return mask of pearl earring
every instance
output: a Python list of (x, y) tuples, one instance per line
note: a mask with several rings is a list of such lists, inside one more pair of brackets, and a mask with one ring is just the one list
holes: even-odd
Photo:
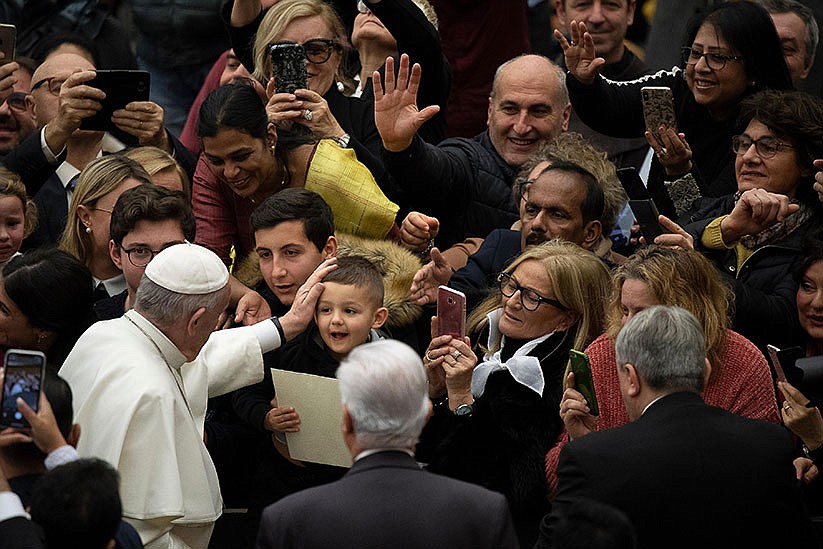
[(92, 232), (92, 228), (90, 226), (86, 226), (85, 231), (87, 234), (91, 234)]

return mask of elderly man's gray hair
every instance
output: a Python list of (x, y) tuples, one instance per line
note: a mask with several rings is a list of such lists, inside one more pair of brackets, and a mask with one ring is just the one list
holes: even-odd
[(413, 448), (425, 423), (429, 409), (426, 374), (420, 357), (406, 344), (393, 340), (382, 340), (358, 346), (342, 362), (337, 371), (342, 402), (347, 408), (353, 422), (358, 444), (364, 448)]
[(641, 311), (626, 323), (620, 331), (616, 341), (616, 355), (618, 368), (624, 368), (626, 364), (632, 364), (640, 377), (653, 390), (670, 392), (681, 391), (702, 392), (704, 382), (706, 350), (704, 337), (700, 323), (690, 312), (680, 307), (657, 305)]
[(154, 323), (160, 326), (170, 326), (180, 319), (188, 320), (193, 313), (203, 306), (209, 311), (222, 304), (230, 290), (228, 286), (211, 293), (190, 295), (174, 292), (159, 285), (154, 282), (144, 274), (140, 282), (135, 299), (135, 308)]

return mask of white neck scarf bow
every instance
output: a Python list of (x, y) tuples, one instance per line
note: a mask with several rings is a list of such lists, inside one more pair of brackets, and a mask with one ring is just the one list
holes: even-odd
[(489, 332), (488, 345), (500, 338), (500, 349), (491, 355), (485, 354), (483, 362), (475, 367), (472, 376), (471, 389), (474, 397), (479, 398), (484, 392), (486, 383), (490, 374), (496, 371), (506, 369), (518, 383), (534, 391), (542, 397), (545, 381), (538, 357), (525, 356), (554, 333), (553, 332), (532, 340), (521, 346), (505, 363), (501, 361), (501, 351), (505, 343), (505, 336), (499, 335), (499, 319), (504, 310), (500, 308), (486, 315), (489, 321)]

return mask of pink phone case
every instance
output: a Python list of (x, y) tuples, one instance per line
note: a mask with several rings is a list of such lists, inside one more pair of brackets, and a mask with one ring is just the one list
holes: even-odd
[(462, 339), (465, 335), (466, 302), (466, 298), (463, 293), (441, 285), (438, 289), (437, 311), (438, 323), (438, 335), (449, 334), (456, 338)]

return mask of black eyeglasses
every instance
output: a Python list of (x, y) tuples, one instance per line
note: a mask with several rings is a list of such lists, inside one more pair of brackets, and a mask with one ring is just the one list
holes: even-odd
[(516, 191), (517, 199), (524, 198), (528, 201), (528, 191), (533, 181), (529, 180), (523, 180), (515, 182), (515, 187)]
[(26, 99), (27, 95), (25, 92), (14, 92), (6, 99), (6, 103), (10, 108), (19, 112), (27, 111)]
[(732, 150), (738, 155), (744, 155), (753, 144), (757, 153), (761, 158), (773, 158), (782, 148), (795, 148), (795, 146), (781, 141), (773, 137), (762, 137), (754, 140), (748, 135), (743, 134), (732, 137)]
[(498, 278), (500, 290), (503, 295), (508, 298), (512, 297), (517, 291), (520, 291), (520, 299), (521, 303), (526, 310), (533, 311), (537, 310), (541, 303), (546, 303), (562, 311), (568, 311), (568, 308), (561, 304), (559, 301), (542, 296), (534, 290), (521, 286), (513, 276), (509, 273), (501, 273)]
[(337, 41), (330, 39), (317, 38), (306, 41), (302, 44), (304, 48), (306, 57), (309, 62), (316, 64), (322, 64), (328, 61), (334, 51), (341, 53), (343, 49), (342, 45)]
[(685, 64), (696, 64), (701, 58), (705, 57), (707, 66), (711, 69), (719, 71), (723, 69), (729, 61), (739, 61), (745, 58), (742, 56), (731, 56), (719, 53), (705, 52), (689, 47), (682, 47), (682, 58)]
[(136, 267), (146, 267), (156, 255), (160, 253), (163, 250), (151, 250), (149, 247), (137, 246), (130, 249), (123, 248), (123, 251), (126, 253), (131, 264)]
[(39, 88), (47, 83), (49, 92), (55, 95), (59, 95), (62, 84), (65, 82), (65, 78), (58, 79), (57, 77), (49, 77), (41, 80), (34, 84), (31, 88), (32, 92)]

